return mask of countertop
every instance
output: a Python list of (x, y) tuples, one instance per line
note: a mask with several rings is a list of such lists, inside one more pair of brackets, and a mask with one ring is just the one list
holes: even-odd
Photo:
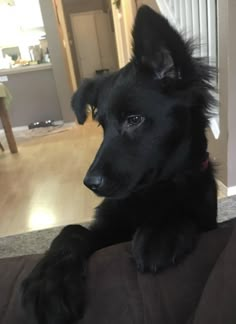
[(41, 64), (32, 65), (26, 66), (21, 66), (9, 69), (0, 69), (0, 76), (16, 74), (21, 73), (33, 72), (41, 70), (50, 69), (52, 69), (52, 64), (50, 63), (43, 63)]

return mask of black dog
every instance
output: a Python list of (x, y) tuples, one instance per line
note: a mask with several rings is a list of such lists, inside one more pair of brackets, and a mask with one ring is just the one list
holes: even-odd
[(106, 198), (96, 210), (95, 220), (88, 230), (79, 225), (67, 226), (54, 241), (44, 257), (23, 284), (23, 304), (39, 324), (67, 324), (81, 318), (85, 307), (85, 291), (86, 261), (94, 251), (112, 244), (132, 240), (132, 252), (138, 270), (157, 272), (177, 263), (193, 249), (198, 233), (216, 228), (217, 196), (212, 164), (209, 160), (207, 149), (206, 129), (212, 102), (210, 81), (212, 76), (212, 70), (200, 60), (193, 57), (191, 47), (169, 24), (166, 19), (154, 12), (147, 5), (138, 10), (133, 32), (133, 57), (129, 64), (116, 73), (85, 81), (73, 97), (72, 105), (80, 124), (85, 122), (87, 116), (86, 105), (91, 105), (94, 119), (104, 128), (104, 140), (83, 182), (97, 194)]

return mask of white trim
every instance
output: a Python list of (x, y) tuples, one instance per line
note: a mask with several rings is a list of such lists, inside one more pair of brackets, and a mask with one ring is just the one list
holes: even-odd
[[(213, 134), (216, 140), (217, 139), (218, 141), (220, 134), (219, 120), (219, 116), (218, 111), (216, 111), (217, 115), (216, 117), (210, 119), (210, 127)], [(215, 96), (215, 94), (212, 95)], [(218, 107), (217, 108), (218, 110)]]
[(230, 196), (236, 195), (236, 186), (228, 187), (221, 181), (219, 179), (215, 180), (217, 181), (217, 184), (220, 189), (220, 190), (225, 197)]
[[(61, 120), (57, 120), (59, 121), (54, 121), (58, 126), (61, 125), (69, 127), (75, 125), (76, 125), (76, 124), (75, 120), (74, 122), (67, 122), (65, 123)], [(24, 131), (29, 129), (28, 126), (17, 126), (19, 127), (14, 127), (12, 128), (13, 132), (15, 132)], [(4, 133), (5, 133), (3, 128), (1, 128), (0, 131), (0, 135)]]
[(223, 197), (227, 197), (228, 193), (228, 189), (226, 185), (221, 181), (217, 179), (216, 182), (217, 182), (218, 190), (218, 191), (222, 193)]
[(121, 68), (127, 64), (127, 57), (125, 57), (126, 54), (124, 46), (124, 42), (122, 38), (122, 28), (121, 24), (124, 23), (121, 21), (123, 18), (119, 9), (118, 10), (114, 4), (113, 5), (113, 0), (110, 0), (111, 2), (112, 13), (114, 25), (115, 34), (115, 38), (117, 50), (118, 60), (119, 68)]
[(231, 196), (236, 195), (236, 186), (232, 186), (234, 187), (229, 187), (227, 191), (227, 196)]
[[(18, 127), (14, 127), (12, 128), (13, 132), (24, 131), (28, 129), (28, 126), (20, 126)], [(0, 134), (3, 134), (4, 133), (4, 129), (2, 127), (0, 130)]]

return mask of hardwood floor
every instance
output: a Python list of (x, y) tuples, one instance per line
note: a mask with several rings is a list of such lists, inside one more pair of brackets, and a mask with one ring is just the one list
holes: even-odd
[[(95, 153), (101, 141), (101, 128), (98, 128), (91, 120), (83, 126), (76, 126), (69, 130), (60, 133), (38, 138), (34, 138), (26, 142), (18, 143), (19, 150), (19, 154), (11, 154), (7, 149), (4, 153), (0, 151), (0, 236), (10, 235), (57, 226), (61, 226), (73, 223), (81, 223), (91, 220), (94, 212), (93, 209), (99, 204), (100, 200), (90, 191), (83, 184), (83, 179), (88, 167), (92, 161)], [(225, 196), (219, 189), (219, 197)]]
[(101, 141), (101, 129), (96, 127), (96, 125), (91, 121), (83, 126), (76, 126), (67, 131), (34, 139), (19, 144), (19, 154), (12, 154), (8, 151), (0, 152), (0, 236), (11, 235), (18, 233), (81, 222), (89, 221), (93, 215), (93, 209), (101, 201), (83, 185), (83, 178), (88, 168)]

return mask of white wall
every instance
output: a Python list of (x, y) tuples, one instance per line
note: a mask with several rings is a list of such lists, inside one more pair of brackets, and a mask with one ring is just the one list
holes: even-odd
[(56, 85), (57, 92), (61, 109), (62, 114), (64, 122), (69, 122), (75, 120), (74, 114), (71, 108), (71, 97), (73, 92), (70, 86), (69, 78), (66, 67), (65, 58), (61, 41), (57, 25), (57, 18), (54, 9), (52, 1), (46, 0), (40, 0), (40, 5), (41, 9), (48, 41), (50, 56), (53, 68), (53, 73)]

